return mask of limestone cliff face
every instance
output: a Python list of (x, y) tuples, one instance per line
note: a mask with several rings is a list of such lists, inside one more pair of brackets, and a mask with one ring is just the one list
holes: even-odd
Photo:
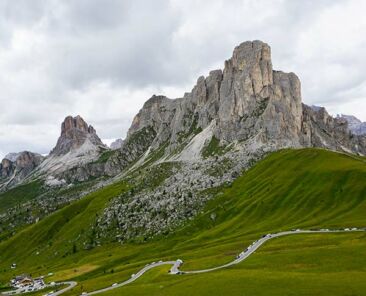
[(342, 117), (333, 117), (328, 114), (325, 108), (322, 107), (318, 108), (312, 108), (306, 105), (303, 105), (303, 111), (302, 134), (303, 138), (302, 145), (306, 147), (322, 147), (334, 150), (355, 153), (365, 155), (366, 153), (366, 138), (365, 136), (353, 134), (350, 130), (348, 121)]
[[(223, 146), (232, 143), (250, 143), (252, 147), (271, 147), (272, 150), (289, 147), (309, 147), (314, 146), (366, 154), (364, 138), (352, 135), (347, 130), (347, 124), (345, 120), (335, 119), (328, 115), (325, 110), (316, 111), (302, 104), (300, 79), (293, 73), (287, 73), (272, 70), (271, 49), (267, 44), (260, 41), (242, 43), (236, 47), (231, 58), (225, 62), (224, 70), (211, 71), (207, 77), (200, 77), (190, 93), (186, 93), (184, 97), (172, 100), (162, 96), (154, 96), (146, 102), (134, 119), (125, 142), (129, 142), (132, 136), (143, 130), (150, 129), (156, 134), (147, 147), (151, 146), (153, 150), (168, 142), (167, 151), (174, 151), (183, 137), (187, 136), (194, 131), (202, 131), (201, 141), (209, 141), (211, 137), (217, 138)], [(122, 153), (128, 153), (127, 149), (122, 146)], [(140, 152), (139, 157), (144, 153)]]
[(54, 149), (51, 151), (50, 155), (54, 155), (58, 156), (66, 154), (72, 150), (75, 150), (79, 148), (88, 140), (92, 145), (99, 146), (104, 146), (102, 142), (96, 133), (95, 129), (90, 125), (88, 125), (79, 115), (75, 117), (70, 116), (66, 117), (61, 126), (61, 134)]
[(152, 140), (151, 145), (153, 149), (158, 147), (165, 142), (169, 142), (170, 150), (174, 149), (178, 144), (180, 138), (194, 130), (204, 130), (210, 126), (210, 135), (216, 137), (223, 144), (239, 141), (255, 140), (259, 145), (264, 145), (269, 142), (278, 147), (299, 147), (302, 122), (301, 87), (299, 79), (295, 74), (273, 71), (272, 67), (270, 46), (260, 41), (245, 42), (236, 47), (231, 58), (225, 62), (224, 70), (211, 71), (207, 77), (200, 77), (191, 92), (185, 94), (183, 98), (172, 100), (162, 96), (154, 96), (146, 102), (134, 119), (126, 141), (134, 134), (143, 129), (150, 128), (156, 133), (156, 137)]
[(90, 170), (85, 168), (90, 164), (96, 162), (103, 152), (110, 149), (104, 145), (98, 136), (95, 129), (90, 125), (87, 124), (82, 117), (78, 115), (77, 117), (67, 116), (61, 125), (61, 133), (55, 146), (46, 159), (41, 165), (37, 173), (41, 175), (51, 176), (51, 177), (62, 181), (63, 179), (75, 181), (84, 181), (88, 179), (88, 177), (96, 175), (99, 176), (103, 174), (103, 168), (98, 165), (92, 166)]
[[(39, 165), (30, 165), (37, 168), (38, 175), (44, 175), (68, 182), (83, 181), (91, 177), (114, 176), (132, 165), (137, 166), (147, 160), (159, 161), (172, 160), (196, 162), (202, 160), (203, 151), (212, 140), (222, 147), (232, 146), (236, 152), (254, 154), (260, 150), (266, 152), (289, 147), (321, 147), (366, 155), (366, 136), (351, 133), (347, 118), (334, 118), (328, 114), (324, 108), (312, 108), (302, 104), (300, 79), (293, 73), (287, 73), (273, 70), (271, 58), (271, 49), (267, 44), (260, 41), (249, 41), (241, 44), (234, 49), (232, 57), (225, 62), (224, 69), (211, 71), (207, 77), (200, 76), (190, 93), (185, 93), (182, 98), (170, 99), (164, 96), (152, 96), (134, 118), (126, 139), (117, 144), (121, 147), (111, 152), (101, 141), (93, 127), (89, 125), (79, 116), (73, 117), (67, 116), (61, 126), (61, 134), (55, 147), (47, 158)], [(29, 163), (29, 159), (23, 154), (20, 165), (5, 159), (0, 167), (1, 178), (10, 178), (19, 167), (25, 172), (31, 170), (24, 163)], [(232, 155), (232, 159), (238, 156)]]
[(1, 163), (0, 166), (1, 178), (6, 178), (10, 177), (13, 173), (15, 169), (15, 167), (14, 163), (10, 160), (6, 158), (4, 158)]

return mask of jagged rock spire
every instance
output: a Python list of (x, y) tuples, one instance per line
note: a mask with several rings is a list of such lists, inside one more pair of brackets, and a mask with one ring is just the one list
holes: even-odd
[(77, 117), (67, 116), (61, 125), (61, 134), (54, 149), (49, 154), (58, 156), (63, 155), (67, 153), (71, 150), (79, 149), (88, 139), (94, 146), (103, 146), (102, 142), (96, 133), (95, 129), (90, 125), (87, 124), (82, 117), (78, 115)]

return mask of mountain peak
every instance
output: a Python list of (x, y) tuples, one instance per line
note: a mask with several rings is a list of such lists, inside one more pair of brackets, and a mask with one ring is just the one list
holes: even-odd
[(73, 132), (74, 129), (79, 130), (86, 133), (92, 134), (96, 134), (96, 132), (94, 128), (90, 125), (88, 125), (80, 115), (75, 116), (77, 117), (68, 116), (65, 118), (61, 126), (61, 135), (68, 135), (68, 134)]
[(27, 151), (16, 153), (10, 153), (1, 161), (0, 166), (0, 179), (6, 183), (0, 182), (0, 189), (4, 185), (6, 186), (15, 184), (27, 177), (35, 168), (39, 166), (44, 159), (44, 157), (40, 154)]
[(52, 155), (63, 155), (73, 150), (80, 148), (84, 144), (87, 139), (96, 146), (103, 146), (102, 142), (96, 133), (96, 131), (92, 126), (87, 124), (85, 120), (79, 115), (75, 117), (71, 116), (67, 116), (64, 120), (61, 125), (61, 134), (54, 149), (49, 153)]

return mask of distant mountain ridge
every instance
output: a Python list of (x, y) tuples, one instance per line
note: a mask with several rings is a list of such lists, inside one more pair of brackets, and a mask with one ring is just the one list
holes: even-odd
[(116, 191), (100, 209), (93, 226), (100, 234), (97, 240), (85, 243), (87, 248), (96, 246), (100, 240), (116, 239), (122, 242), (139, 236), (147, 239), (170, 231), (198, 214), (212, 197), (211, 190), (227, 186), (269, 153), (282, 149), (316, 147), (358, 155), (366, 155), (366, 136), (350, 132), (349, 123), (345, 118), (333, 117), (322, 107), (308, 106), (302, 103), (300, 79), (294, 74), (273, 70), (270, 46), (260, 41), (247, 41), (235, 47), (232, 57), (225, 62), (224, 69), (211, 71), (207, 77), (200, 77), (190, 93), (185, 93), (182, 98), (170, 99), (164, 96), (152, 96), (135, 116), (125, 139), (113, 150), (104, 145), (93, 128), (80, 117), (67, 116), (61, 125), (61, 132), (56, 144), (48, 156), (24, 170), (10, 170), (9, 160), (5, 160), (1, 167), (2, 175), (0, 182), (1, 190), (10, 195), (16, 185), (29, 186), (34, 194), (23, 200), (23, 194), (16, 195), (22, 207), (8, 207), (6, 213), (0, 213), (0, 221), (5, 229), (36, 222), (54, 211), (110, 184), (127, 184), (130, 189), (126, 192)]
[(36, 153), (29, 152), (13, 153), (8, 154), (3, 160), (0, 166), (1, 175), (0, 184), (5, 187), (14, 186), (28, 178), (34, 178), (57, 179), (49, 184), (65, 184), (65, 181), (60, 182), (57, 178), (64, 172), (97, 159), (104, 150), (109, 150), (102, 142), (96, 133), (95, 129), (84, 121), (82, 117), (78, 115), (77, 117), (67, 116), (61, 125), (61, 134), (55, 146), (46, 158)]
[(61, 134), (58, 140), (56, 145), (49, 154), (52, 155), (59, 156), (64, 155), (73, 150), (79, 149), (87, 141), (96, 147), (104, 145), (98, 136), (93, 126), (87, 124), (82, 117), (78, 115), (79, 116), (74, 117), (70, 116), (66, 117), (61, 126)]
[[(201, 162), (218, 153), (237, 161), (243, 158), (243, 164), (236, 167), (234, 172), (239, 173), (247, 160), (243, 155), (256, 155), (284, 148), (318, 147), (364, 155), (366, 154), (366, 138), (360, 131), (361, 124), (352, 117), (331, 117), (324, 108), (314, 106), (310, 107), (302, 103), (300, 79), (294, 74), (273, 70), (270, 47), (262, 41), (247, 41), (236, 47), (231, 58), (225, 61), (224, 69), (211, 71), (207, 77), (200, 76), (192, 91), (177, 99), (170, 99), (164, 96), (152, 96), (134, 118), (125, 140), (119, 140), (112, 145), (114, 152), (104, 145), (93, 127), (89, 125), (79, 116), (73, 117), (67, 116), (61, 126), (61, 133), (56, 145), (45, 159), (34, 163), (33, 169), (26, 174), (46, 179), (50, 176), (64, 184), (83, 181), (104, 176), (111, 177), (123, 173), (130, 166), (136, 167), (152, 160), (157, 163), (168, 161)], [(2, 167), (3, 172), (8, 165), (5, 161)], [(19, 178), (13, 185), (23, 180)]]
[[(190, 93), (186, 93), (184, 97), (172, 100), (164, 96), (154, 96), (147, 101), (135, 117), (129, 130), (120, 154), (136, 154), (136, 159), (140, 157), (149, 149), (149, 154), (163, 145), (167, 146), (164, 153), (167, 159), (171, 158), (171, 153), (177, 150), (181, 151), (172, 158), (184, 160), (198, 160), (203, 157), (201, 153), (204, 148), (214, 137), (222, 147), (235, 143), (245, 146), (245, 150), (254, 151), (260, 148), (267, 150), (275, 150), (288, 147), (323, 147), (328, 149), (355, 153), (366, 154), (366, 142), (364, 137), (350, 135), (348, 131), (348, 124), (345, 120), (331, 117), (323, 107), (309, 107), (302, 103), (300, 79), (293, 73), (287, 73), (272, 70), (271, 54), (270, 47), (261, 41), (251, 41), (243, 43), (235, 48), (231, 59), (227, 60), (223, 71), (217, 70), (211, 71), (208, 77), (200, 77)], [(129, 147), (138, 133), (149, 134), (144, 136), (144, 142), (139, 144), (139, 149)]]
[(36, 168), (43, 162), (44, 158), (41, 154), (33, 153), (28, 151), (24, 151), (19, 153), (13, 153), (9, 154), (4, 158), (0, 164), (0, 189), (4, 186), (14, 185), (20, 182), (33, 172), (35, 168)]

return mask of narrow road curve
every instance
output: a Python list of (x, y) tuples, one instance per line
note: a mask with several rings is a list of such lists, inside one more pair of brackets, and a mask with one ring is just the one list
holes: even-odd
[[(359, 229), (355, 228), (349, 229), (347, 228), (343, 230), (331, 230), (327, 229), (315, 230), (300, 230), (300, 229), (289, 231), (280, 232), (275, 234), (267, 234), (251, 244), (248, 248), (239, 254), (236, 259), (226, 264), (212, 268), (200, 270), (190, 271), (182, 271), (179, 269), (183, 262), (183, 261), (179, 259), (175, 261), (164, 261), (154, 262), (151, 264), (147, 265), (135, 274), (131, 275), (131, 278), (125, 281), (118, 284), (114, 284), (109, 287), (91, 292), (83, 292), (82, 296), (83, 295), (93, 295), (109, 291), (126, 285), (131, 283), (136, 280), (149, 270), (159, 266), (166, 265), (172, 265), (169, 273), (173, 275), (176, 274), (191, 274), (204, 273), (213, 271), (229, 267), (237, 264), (245, 260), (252, 254), (261, 246), (266, 242), (271, 239), (288, 235), (303, 234), (328, 233), (338, 233), (361, 232), (365, 232), (366, 228), (361, 228)], [(64, 289), (59, 291), (51, 294), (53, 296), (60, 295), (66, 291), (71, 289), (76, 286), (77, 282), (64, 282), (58, 284), (69, 284), (70, 286)]]
[(164, 265), (173, 265), (177, 262), (175, 261), (166, 261), (164, 262), (153, 263), (150, 265), (146, 266), (138, 272), (135, 274), (131, 275), (131, 278), (121, 283), (99, 290), (92, 292), (87, 293), (86, 295), (93, 295), (108, 291), (110, 290), (124, 286), (136, 280), (140, 277), (147, 271), (156, 267)]
[(67, 285), (69, 286), (65, 288), (56, 292), (52, 293), (52, 296), (55, 296), (60, 295), (67, 291), (72, 289), (73, 288), (77, 285), (77, 282), (73, 281), (69, 281), (65, 282), (61, 282), (56, 284), (59, 285)]

